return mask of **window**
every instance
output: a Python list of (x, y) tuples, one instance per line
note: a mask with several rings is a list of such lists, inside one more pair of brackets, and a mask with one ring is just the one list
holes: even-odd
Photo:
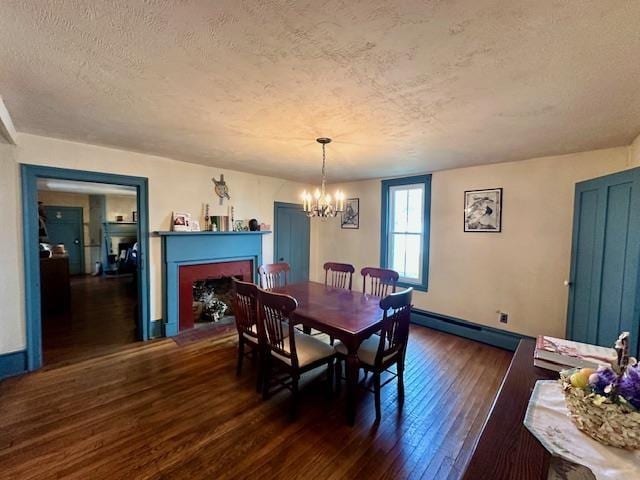
[(417, 289), (426, 291), (428, 287), (428, 272), (431, 175), (419, 176), (382, 181), (382, 217), (381, 248), (381, 266), (392, 269), (400, 274), (400, 286), (411, 286)]

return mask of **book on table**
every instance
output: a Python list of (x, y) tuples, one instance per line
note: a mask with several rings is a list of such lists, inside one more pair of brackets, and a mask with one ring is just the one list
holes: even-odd
[(577, 342), (548, 336), (538, 336), (534, 356), (534, 365), (551, 370), (560, 371), (565, 369), (574, 367), (583, 368), (596, 368), (600, 366), (609, 366), (615, 363), (617, 358), (617, 354), (615, 350), (611, 348)]

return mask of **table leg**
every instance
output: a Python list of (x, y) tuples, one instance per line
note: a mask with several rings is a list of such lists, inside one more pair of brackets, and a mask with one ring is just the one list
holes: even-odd
[(346, 372), (347, 394), (347, 420), (349, 425), (353, 426), (355, 422), (356, 410), (357, 383), (358, 381), (358, 369), (359, 361), (357, 355), (357, 350), (353, 352), (349, 352), (346, 359)]

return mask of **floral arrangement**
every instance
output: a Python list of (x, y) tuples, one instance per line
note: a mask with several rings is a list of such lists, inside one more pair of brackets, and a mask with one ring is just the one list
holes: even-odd
[(628, 332), (623, 332), (616, 342), (617, 364), (610, 367), (600, 367), (596, 370), (588, 368), (561, 371), (561, 381), (567, 405), (572, 417), (578, 428), (603, 444), (630, 449), (640, 449), (640, 366), (635, 359), (628, 358)]
[(227, 311), (228, 307), (224, 302), (217, 298), (213, 290), (207, 288), (204, 282), (196, 282), (193, 287), (194, 297), (194, 314), (197, 319), (200, 315), (206, 320), (216, 322), (220, 320)]

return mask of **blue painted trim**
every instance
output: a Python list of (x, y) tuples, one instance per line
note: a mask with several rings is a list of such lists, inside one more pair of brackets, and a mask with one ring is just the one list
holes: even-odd
[(150, 339), (160, 338), (165, 336), (165, 332), (164, 323), (163, 319), (157, 319), (151, 321), (150, 332)]
[(0, 354), (0, 380), (12, 376), (18, 375), (27, 372), (28, 370), (27, 352), (24, 350), (4, 354)]
[(418, 309), (412, 309), (411, 318), (411, 322), (437, 330), (484, 343), (515, 352), (520, 339), (532, 339), (532, 337), (478, 324), (457, 318)]
[[(84, 181), (136, 187), (137, 193), (139, 263), (138, 282), (139, 305), (138, 326), (143, 341), (149, 339), (150, 323), (149, 288), (150, 276), (148, 265), (149, 239), (148, 210), (148, 179), (141, 177), (33, 165), (21, 164), (22, 204), (25, 279), (26, 323), (28, 370), (34, 370), (42, 366), (40, 275), (39, 254), (37, 246), (38, 232), (37, 195), (37, 178), (45, 178)], [(34, 248), (28, 248), (30, 238), (34, 240)]]
[(222, 231), (224, 232), (216, 231), (185, 232), (163, 231), (157, 231), (153, 232), (153, 236), (197, 236), (204, 235), (208, 236), (213, 235), (264, 235), (272, 233), (272, 231)]
[(163, 302), (164, 334), (169, 337), (177, 334), (179, 330), (179, 268), (183, 266), (203, 264), (207, 263), (249, 260), (253, 261), (253, 281), (257, 282), (257, 269), (262, 263), (262, 235), (248, 235), (243, 232), (224, 232), (224, 235), (183, 235), (162, 235), (162, 254)]
[[(279, 251), (280, 245), (279, 238), (279, 230), (277, 222), (279, 209), (290, 209), (299, 211), (303, 211), (303, 206), (300, 204), (276, 201), (274, 202), (273, 227), (274, 236), (273, 251), (273, 261), (277, 262), (285, 256)], [(308, 280), (310, 272), (311, 263), (310, 256), (310, 240), (311, 224), (310, 217), (306, 223), (307, 227), (306, 232), (306, 239), (304, 234), (300, 235), (301, 238), (298, 238), (298, 242), (305, 240), (307, 241), (306, 247), (308, 260), (306, 267), (306, 277), (301, 275), (302, 278)], [(297, 232), (295, 233), (299, 234), (302, 232)]]
[[(607, 237), (608, 209), (620, 208), (610, 204), (610, 188), (624, 184), (632, 184), (632, 189), (628, 221), (628, 236), (614, 241), (628, 244), (623, 290), (620, 294), (621, 301), (626, 307), (621, 307), (621, 315), (626, 318), (630, 318), (630, 352), (632, 356), (640, 355), (640, 295), (638, 287), (640, 283), (640, 270), (638, 263), (640, 244), (638, 240), (640, 234), (640, 168), (634, 168), (576, 183), (574, 197), (574, 208), (570, 278), (571, 286), (569, 290), (566, 329), (566, 338), (594, 344), (598, 343), (600, 322), (610, 319), (602, 310), (602, 287), (604, 283), (605, 267), (604, 257), (607, 243), (611, 241)], [(594, 235), (593, 246), (586, 255), (592, 263), (590, 283), (575, 285), (583, 279), (577, 279), (580, 237), (581, 217), (585, 195), (590, 193), (598, 194), (597, 208), (594, 214)], [(576, 288), (589, 289), (588, 315), (577, 314)], [(580, 326), (579, 322), (586, 322), (587, 327), (586, 338), (577, 335), (576, 328)]]
[(388, 218), (389, 202), (389, 191), (390, 187), (423, 183), (425, 189), (424, 204), (423, 208), (424, 212), (424, 233), (422, 269), (422, 283), (418, 284), (405, 282), (399, 282), (398, 285), (404, 287), (412, 287), (417, 290), (424, 291), (428, 291), (429, 279), (430, 228), (431, 190), (431, 182), (432, 176), (430, 174), (384, 180), (381, 183), (381, 222), (380, 245), (380, 266), (383, 268), (389, 268), (387, 260), (388, 258), (388, 239), (389, 222)]

